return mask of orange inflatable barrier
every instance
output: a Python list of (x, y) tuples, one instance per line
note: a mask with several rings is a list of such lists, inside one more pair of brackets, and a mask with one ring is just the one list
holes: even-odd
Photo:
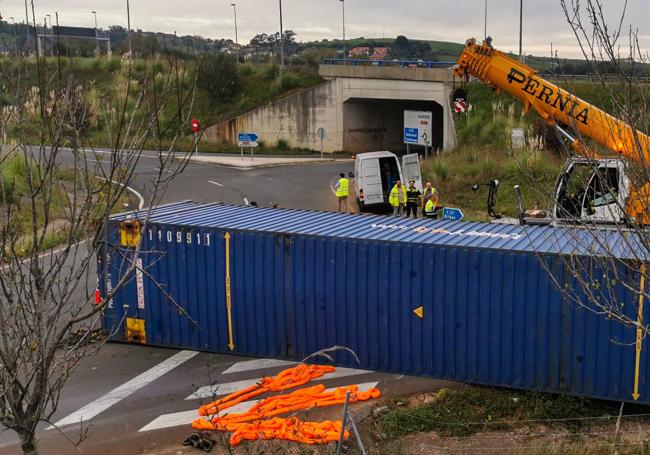
[(335, 371), (335, 367), (331, 366), (299, 364), (295, 367), (284, 370), (275, 377), (263, 377), (259, 383), (203, 406), (199, 407), (199, 416), (206, 416), (216, 414), (241, 402), (250, 400), (265, 393), (283, 391), (303, 385), (328, 373)]
[(359, 392), (356, 385), (337, 388), (336, 390), (327, 393), (323, 384), (310, 387), (297, 390), (291, 393), (267, 398), (253, 405), (245, 414), (229, 414), (222, 416), (215, 415), (210, 419), (196, 419), (192, 424), (193, 428), (200, 430), (236, 431), (242, 423), (269, 418), (288, 413), (312, 408), (343, 404), (348, 390), (351, 394), (349, 402), (365, 401), (375, 398), (379, 398), (381, 394), (378, 389), (371, 389), (365, 392)]
[[(232, 432), (230, 443), (234, 446), (245, 440), (270, 439), (280, 439), (309, 444), (320, 444), (338, 440), (341, 429), (341, 421), (304, 422), (297, 418), (284, 419), (277, 416), (311, 408), (335, 405), (344, 403), (348, 392), (350, 392), (349, 402), (365, 401), (382, 396), (376, 387), (362, 393), (356, 385), (340, 387), (332, 391), (326, 391), (325, 387), (321, 384), (299, 389), (289, 393), (265, 398), (254, 404), (245, 413), (237, 414), (222, 413), (235, 405), (268, 392), (281, 391), (307, 384), (311, 381), (335, 370), (332, 366), (309, 365), (301, 364), (295, 367), (285, 370), (276, 376), (262, 378), (259, 383), (229, 395), (199, 408), (199, 415), (207, 418), (200, 418), (193, 421), (192, 428), (199, 430), (215, 430)], [(348, 437), (347, 430), (344, 437)]]
[[(236, 446), (245, 440), (253, 441), (263, 439), (263, 440), (278, 439), (310, 444), (324, 444), (338, 440), (341, 429), (341, 421), (303, 422), (299, 419), (294, 417), (289, 419), (277, 418), (246, 424), (242, 424), (231, 436), (229, 441), (232, 446)], [(346, 439), (350, 436), (347, 430), (343, 435)]]

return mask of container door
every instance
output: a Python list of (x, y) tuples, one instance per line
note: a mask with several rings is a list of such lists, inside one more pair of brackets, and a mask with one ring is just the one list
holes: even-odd
[(420, 168), (419, 161), (419, 154), (410, 154), (406, 155), (402, 158), (402, 171), (404, 179), (404, 182), (407, 186), (409, 181), (414, 180), (416, 188), (423, 192), (423, 187)]
[(364, 190), (364, 201), (365, 205), (380, 204), (384, 202), (384, 199), (380, 169), (379, 160), (375, 158), (361, 160), (360, 171), (361, 179), (359, 179), (359, 190)]

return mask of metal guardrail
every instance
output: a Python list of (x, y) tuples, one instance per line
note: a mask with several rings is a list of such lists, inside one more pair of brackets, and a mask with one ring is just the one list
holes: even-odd
[[(596, 80), (615, 81), (622, 80), (622, 76), (614, 74), (595, 75), (593, 74), (557, 74), (542, 72), (540, 76), (550, 80), (557, 81), (573, 80), (584, 81), (598, 81)], [(642, 82), (646, 83), (650, 82), (650, 77), (646, 76), (627, 76), (631, 79), (638, 82)]]
[(340, 65), (363, 66), (393, 67), (412, 68), (448, 68), (454, 65), (455, 62), (422, 61), (386, 60), (347, 59), (324, 59), (321, 64), (330, 65)]

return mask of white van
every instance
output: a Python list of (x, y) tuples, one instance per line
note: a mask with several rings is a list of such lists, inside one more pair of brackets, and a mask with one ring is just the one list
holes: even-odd
[(398, 157), (390, 151), (362, 153), (356, 156), (354, 173), (356, 177), (355, 193), (361, 212), (373, 208), (380, 208), (389, 204), (389, 196), (396, 180), (401, 180), (403, 184), (408, 185), (408, 181), (415, 180), (417, 189), (423, 190), (418, 154), (405, 155), (402, 159), (401, 166)]

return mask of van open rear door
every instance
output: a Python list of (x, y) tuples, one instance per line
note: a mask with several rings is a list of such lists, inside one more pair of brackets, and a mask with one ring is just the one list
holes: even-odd
[(402, 171), (405, 185), (408, 185), (408, 181), (415, 180), (415, 186), (421, 191), (423, 191), (423, 186), (419, 162), (419, 154), (411, 154), (403, 156), (402, 161)]
[[(360, 172), (362, 185), (362, 189), (364, 193), (363, 203), (367, 205), (378, 204), (384, 203), (384, 198), (380, 168), (379, 159), (363, 159), (361, 162)], [(357, 181), (361, 180), (357, 176)]]

